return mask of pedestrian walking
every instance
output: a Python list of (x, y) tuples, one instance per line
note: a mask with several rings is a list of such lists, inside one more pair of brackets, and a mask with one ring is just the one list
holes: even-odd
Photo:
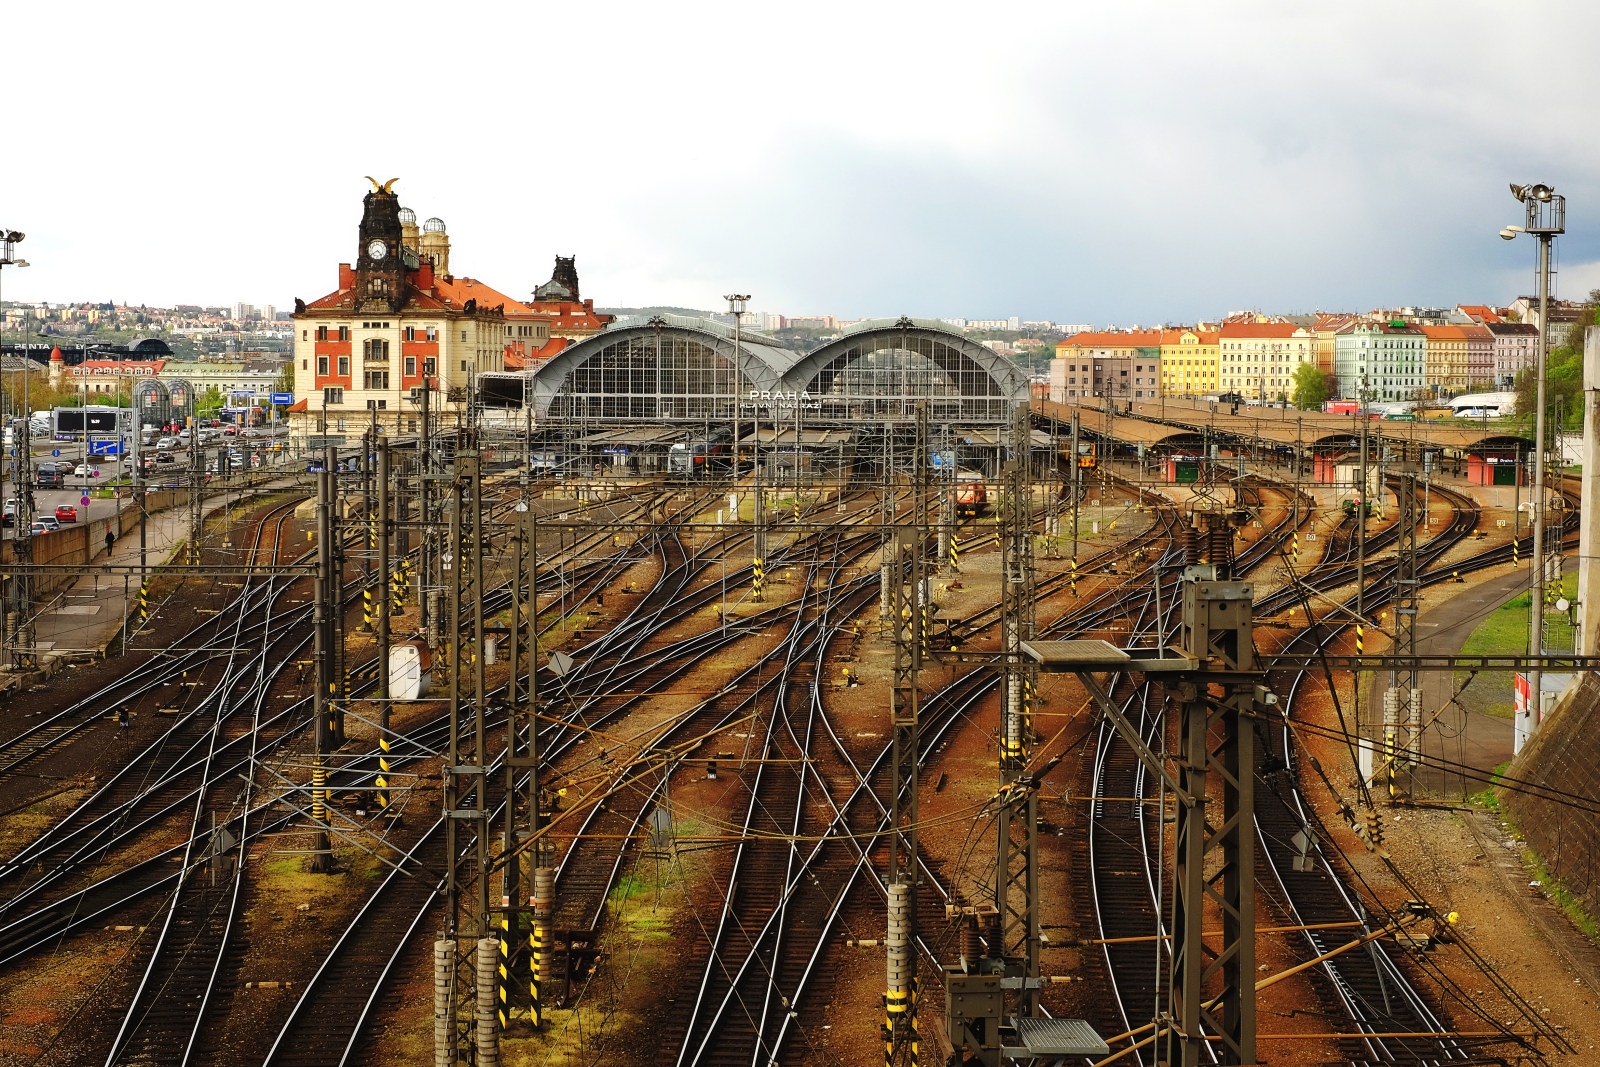
[(105, 541), (106, 549), (108, 556), (111, 552), (116, 539), (116, 535), (108, 528), (105, 534)]

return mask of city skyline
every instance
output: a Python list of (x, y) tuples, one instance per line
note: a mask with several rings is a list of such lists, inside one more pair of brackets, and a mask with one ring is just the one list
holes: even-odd
[[(448, 221), (460, 265), (520, 298), (543, 280), (552, 254), (576, 254), (597, 304), (718, 307), (718, 294), (736, 289), (771, 307), (822, 308), (843, 319), (887, 313), (1131, 322), (1190, 321), (1237, 307), (1288, 313), (1486, 297), (1531, 289), (1532, 248), (1494, 235), (1519, 217), (1507, 181), (1549, 181), (1570, 200), (1558, 295), (1575, 297), (1600, 283), (1600, 158), (1575, 135), (1600, 79), (1586, 64), (1546, 62), (1550, 29), (1580, 38), (1600, 27), (1600, 14), (1578, 4), (1548, 4), (1534, 20), (1507, 3), (1356, 3), (1311, 14), (1240, 0), (1195, 9), (1143, 4), (1090, 12), (999, 5), (977, 34), (949, 7), (908, 23), (891, 9), (852, 8), (849, 34), (831, 18), (612, 4), (601, 33), (541, 52), (538, 74), (473, 60), (476, 19), (440, 22), (405, 4), (384, 20), (330, 8), (314, 20), (318, 49), (342, 57), (316, 86), (234, 76), (305, 46), (304, 19), (250, 20), (247, 33), (216, 27), (227, 47), (180, 47), (184, 59), (119, 85), (110, 115), (124, 132), (182, 102), (181, 120), (158, 137), (129, 135), (131, 166), (13, 166), (0, 176), (0, 222), (30, 234), (19, 253), (33, 266), (4, 273), (8, 300), (89, 291), (141, 303), (232, 304), (243, 291), (281, 308), (321, 295), (326, 262), (352, 260), (363, 174), (394, 176), (405, 205)], [(389, 55), (397, 82), (417, 77), (399, 60), (428, 21), (431, 78), (450, 93), (407, 93), (402, 124), (452, 137), (479, 118), (460, 101), (514, 109), (536, 99), (552, 116), (487, 155), (428, 150), (408, 136), (351, 136), (306, 122), (336, 100), (361, 99)], [(54, 79), (48, 50), (25, 49), (12, 72), (22, 83), (51, 84), (53, 124), (64, 129), (107, 118), (105, 70), (173, 33), (173, 25), (127, 10), (73, 28), (81, 78)], [(922, 78), (911, 63), (827, 78), (830, 62), (861, 40), (881, 39), (964, 72), (957, 78)], [(19, 12), (19, 39), (47, 40), (60, 26), (40, 9)], [(508, 40), (537, 31), (532, 14), (504, 7), (497, 17)], [(653, 69), (662, 55), (683, 58), (648, 86), (603, 72)], [(206, 129), (229, 130), (214, 152), (192, 151)], [(229, 150), (259, 141), (246, 168), (227, 165)], [(238, 128), (239, 114), (275, 115), (266, 130)]]

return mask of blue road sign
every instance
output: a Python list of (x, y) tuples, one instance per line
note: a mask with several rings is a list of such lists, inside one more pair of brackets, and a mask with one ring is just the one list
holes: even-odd
[(271, 403), (275, 405), (292, 405), (294, 402), (294, 394), (285, 392), (275, 392), (271, 394)]
[(52, 449), (51, 453), (52, 457), (58, 457), (62, 454), (59, 449)]
[(120, 455), (121, 447), (120, 441), (113, 439), (111, 440), (91, 440), (90, 445), (90, 455)]
[(90, 497), (86, 495), (80, 496), (80, 502), (81, 506), (88, 507), (90, 503)]

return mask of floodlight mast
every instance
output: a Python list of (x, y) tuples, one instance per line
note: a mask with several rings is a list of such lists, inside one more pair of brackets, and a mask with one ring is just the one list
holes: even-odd
[[(1513, 196), (1525, 205), (1524, 226), (1509, 226), (1501, 231), (1501, 237), (1510, 240), (1518, 233), (1528, 233), (1539, 241), (1538, 276), (1539, 325), (1536, 340), (1535, 366), (1536, 386), (1534, 477), (1532, 508), (1533, 545), (1529, 653), (1536, 657), (1543, 653), (1543, 618), (1545, 591), (1546, 507), (1545, 464), (1549, 306), (1550, 254), (1554, 237), (1564, 232), (1565, 198), (1555, 193), (1552, 187), (1542, 183), (1527, 185), (1512, 183), (1510, 187)], [(1541, 712), (1542, 669), (1536, 663), (1529, 669), (1531, 726), (1537, 727)]]
[[(35, 652), (31, 619), (32, 580), (28, 568), (32, 560), (31, 530), (33, 517), (30, 425), (32, 412), (29, 400), (28, 357), (25, 351), (22, 355), (23, 364), (20, 432), (14, 438), (17, 461), (14, 466), (15, 528), (13, 543), (14, 561), (22, 566), (19, 574), (12, 581), (11, 604), (0, 606), (0, 642), (10, 638), (10, 666), (19, 669), (33, 666)], [(15, 230), (0, 230), (0, 276), (6, 267), (28, 267), (27, 261), (17, 257), (15, 246), (25, 240), (25, 234)], [(3, 302), (0, 302), (0, 340), (3, 340)]]

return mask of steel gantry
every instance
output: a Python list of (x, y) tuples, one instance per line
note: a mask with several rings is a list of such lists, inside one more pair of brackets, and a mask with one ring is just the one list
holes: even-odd
[[(443, 812), (446, 836), (445, 904), (442, 933), (435, 947), (435, 1067), (451, 1067), (465, 1061), (488, 1067), (499, 1063), (498, 986), (500, 938), (492, 933), (488, 775), (483, 593), (485, 528), (482, 517), (482, 481), (479, 453), (472, 447), (456, 449), (447, 503), (449, 536), (438, 557), (449, 587), (448, 625), (439, 628), (447, 647), (446, 661), (450, 684), (449, 745), (444, 774)], [(463, 939), (473, 950), (460, 951)]]
[[(1255, 736), (1251, 721), (1259, 707), (1276, 702), (1260, 683), (1265, 674), (1253, 651), (1253, 585), (1232, 580), (1225, 553), (1211, 552), (1212, 560), (1184, 568), (1181, 649), (1118, 648), (1100, 640), (1023, 642), (1023, 651), (1046, 671), (1075, 673), (1123, 739), (1175, 795), (1176, 813), (1168, 1009), (1156, 1024), (1170, 1067), (1197, 1067), (1202, 1060), (1231, 1066), (1256, 1063), (1255, 987), (1254, 788)], [(1111, 686), (1096, 673), (1142, 672), (1164, 682), (1180, 700), (1179, 747), (1170, 766), (1110, 697)], [(1196, 513), (1197, 521), (1214, 524), (1223, 516)], [(1203, 528), (1202, 534), (1213, 548), (1222, 540)]]
[(1000, 943), (990, 951), (1006, 960), (1006, 978), (1022, 982), (1016, 989), (1016, 1015), (1031, 1016), (1037, 1013), (1040, 944), (1036, 861), (1037, 841), (1037, 792), (1035, 779), (1027, 773), (1033, 735), (1032, 715), (1037, 683), (1037, 664), (1021, 655), (1022, 642), (1035, 638), (1035, 573), (1033, 553), (1032, 481), (1030, 467), (1031, 426), (1027, 405), (1019, 405), (1013, 427), (1011, 458), (1005, 470), (1005, 496), (1002, 517), (1001, 625), (1004, 662), (997, 812), (996, 908)]
[[(1396, 525), (1398, 536), (1393, 584), (1393, 652), (1403, 657), (1416, 656), (1416, 618), (1419, 607), (1418, 544), (1418, 516), (1415, 468), (1404, 454), (1389, 470), (1389, 475), (1398, 479)], [(1383, 729), (1384, 777), (1390, 801), (1400, 798), (1398, 772), (1412, 769), (1420, 762), (1422, 721), (1421, 682), (1415, 670), (1399, 662), (1389, 672), (1389, 686), (1383, 702)]]
[(917, 1010), (918, 987), (916, 942), (917, 844), (919, 757), (920, 674), (927, 636), (928, 458), (927, 412), (925, 403), (917, 404), (910, 492), (912, 504), (909, 523), (894, 526), (890, 542), (890, 585), (893, 598), (894, 666), (890, 708), (892, 736), (891, 815), (886, 885), (888, 898), (885, 1015), (882, 1031), (886, 1064), (918, 1064), (921, 1050)]

